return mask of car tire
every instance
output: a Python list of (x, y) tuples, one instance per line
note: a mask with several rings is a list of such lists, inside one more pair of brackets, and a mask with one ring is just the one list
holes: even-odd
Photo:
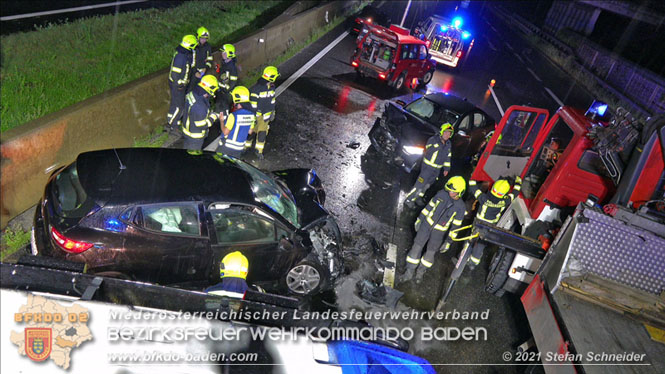
[(432, 79), (434, 74), (434, 70), (430, 70), (428, 71), (427, 71), (421, 80), (420, 85), (423, 86), (427, 85)]
[(500, 298), (505, 293), (505, 289), (503, 287), (509, 277), (508, 272), (515, 256), (515, 252), (502, 247), (497, 250), (492, 259), (488, 275), (486, 279), (485, 288), (486, 291)]
[(287, 273), (283, 280), (285, 286), (289, 293), (300, 296), (306, 296), (315, 294), (325, 288), (328, 282), (328, 277), (329, 277), (327, 269), (320, 265), (317, 261), (310, 258), (306, 258), (291, 268)]
[(406, 81), (406, 76), (405, 74), (401, 74), (395, 81), (393, 87), (395, 91), (398, 91), (403, 88)]

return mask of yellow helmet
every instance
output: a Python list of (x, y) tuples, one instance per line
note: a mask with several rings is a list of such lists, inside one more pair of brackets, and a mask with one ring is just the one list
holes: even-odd
[(236, 251), (226, 255), (222, 260), (220, 266), (220, 278), (231, 277), (235, 277), (239, 278), (246, 279), (248, 272), (249, 261), (240, 251)]
[(197, 36), (200, 40), (200, 38), (204, 38), (209, 39), (209, 31), (204, 27), (199, 27), (197, 30)]
[(235, 58), (236, 56), (236, 51), (234, 45), (230, 44), (224, 44), (222, 47), (222, 51), (226, 52), (228, 58)]
[(250, 93), (248, 89), (246, 87), (242, 86), (238, 86), (233, 89), (231, 93), (233, 100), (234, 104), (249, 102), (250, 100)]
[(201, 80), (198, 85), (204, 89), (208, 94), (212, 95), (216, 94), (215, 93), (219, 88), (218, 80), (217, 79), (214, 75), (206, 75), (201, 78)]
[(181, 44), (180, 45), (186, 49), (191, 50), (193, 50), (198, 44), (197, 38), (193, 35), (185, 35), (182, 40)]
[(510, 184), (507, 180), (503, 179), (498, 179), (493, 185), (491, 190), (491, 194), (498, 198), (502, 198), (509, 192), (510, 188)]
[(454, 132), (454, 130), (453, 125), (447, 122), (443, 124), (442, 123), (440, 130), (440, 135), (444, 135), (442, 134), (446, 131), (451, 131), (451, 137)]
[(446, 191), (456, 192), (461, 196), (464, 192), (466, 188), (466, 183), (463, 177), (459, 176), (452, 176), (448, 181), (445, 186)]
[(275, 82), (275, 81), (279, 75), (277, 68), (273, 66), (269, 66), (264, 69), (262, 77), (267, 80), (271, 82)]

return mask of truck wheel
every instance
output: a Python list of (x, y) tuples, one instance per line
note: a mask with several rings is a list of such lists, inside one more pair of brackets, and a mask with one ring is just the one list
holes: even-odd
[(505, 292), (503, 287), (509, 277), (508, 272), (515, 256), (515, 252), (511, 250), (507, 250), (501, 246), (494, 255), (492, 259), (488, 275), (485, 284), (485, 290), (490, 293), (500, 298)]
[(431, 80), (432, 79), (434, 74), (434, 70), (431, 70), (427, 71), (421, 80), (421, 85), (424, 86), (428, 84)]
[(394, 88), (397, 92), (398, 91), (403, 88), (404, 84), (405, 84), (406, 78), (405, 74), (401, 74), (397, 79), (394, 84)]

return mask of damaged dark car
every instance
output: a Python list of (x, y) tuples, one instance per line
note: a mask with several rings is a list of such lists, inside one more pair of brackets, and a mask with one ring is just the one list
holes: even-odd
[(332, 288), (336, 279), (344, 271), (341, 253), (341, 234), (334, 218), (323, 208), (325, 193), (317, 174), (312, 169), (290, 169), (266, 173), (240, 160), (208, 152), (195, 156), (179, 149), (130, 148), (96, 151), (79, 154), (75, 162), (58, 170), (51, 175), (35, 213), (32, 240), (33, 254), (86, 263), (88, 273), (145, 281), (191, 289), (201, 289), (219, 281), (219, 264), (224, 255), (240, 250), (250, 261), (248, 281), (278, 292), (283, 290), (297, 295), (308, 295)]
[(433, 135), (438, 132), (442, 124), (448, 122), (452, 124), (455, 130), (452, 140), (452, 153), (453, 165), (467, 165), (475, 154), (480, 150), (485, 140), (485, 136), (495, 128), (495, 120), (483, 111), (465, 99), (445, 93), (438, 92), (424, 95), (415, 93), (399, 97), (391, 101), (387, 102), (382, 116), (377, 118), (369, 134), (372, 145), (379, 152), (387, 157), (394, 157), (397, 163), (408, 172), (419, 167), (427, 140)]

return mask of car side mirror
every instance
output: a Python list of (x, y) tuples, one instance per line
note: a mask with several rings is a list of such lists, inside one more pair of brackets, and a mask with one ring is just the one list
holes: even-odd
[(458, 130), (458, 134), (461, 136), (468, 137), (468, 134), (463, 130)]

